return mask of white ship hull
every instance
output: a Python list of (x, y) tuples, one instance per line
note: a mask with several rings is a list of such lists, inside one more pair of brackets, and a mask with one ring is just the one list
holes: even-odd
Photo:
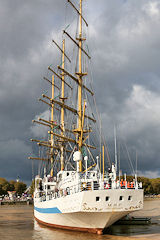
[[(39, 198), (35, 198), (34, 205), (34, 215), (37, 221), (48, 226), (53, 227), (74, 230), (90, 232), (101, 234), (103, 230), (111, 225), (119, 219), (133, 211), (139, 210), (143, 208), (143, 189), (130, 189), (108, 189), (106, 190), (86, 191), (80, 192), (55, 199), (42, 201), (43, 200)], [(96, 197), (99, 197), (99, 200), (97, 201)]]

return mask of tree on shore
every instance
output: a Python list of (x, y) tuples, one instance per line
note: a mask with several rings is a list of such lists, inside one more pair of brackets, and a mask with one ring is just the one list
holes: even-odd
[(142, 182), (143, 187), (145, 196), (147, 194), (154, 194), (153, 189), (152, 182), (151, 184), (151, 179), (144, 177), (138, 177), (138, 181), (141, 182)]
[(17, 182), (13, 180), (9, 181), (9, 182), (4, 178), (0, 178), (0, 195), (4, 195), (7, 194), (8, 191), (16, 191), (16, 193), (20, 195), (26, 190), (27, 186), (25, 183), (21, 182)]
[(8, 181), (4, 178), (0, 178), (0, 195), (7, 194), (7, 191), (11, 191), (10, 190), (12, 187)]
[[(142, 182), (142, 185), (144, 190), (144, 194), (147, 195), (152, 194), (156, 194), (156, 195), (160, 194), (160, 178), (152, 179), (148, 178), (141, 176), (143, 177), (138, 177), (138, 182)], [(127, 181), (131, 181), (129, 182), (133, 181), (134, 177), (132, 176), (127, 176)]]
[(22, 195), (20, 194), (24, 193), (25, 189), (26, 191), (27, 185), (25, 183), (21, 182), (15, 182), (14, 187), (14, 192), (15, 190), (17, 194)]
[(155, 194), (160, 194), (160, 178), (156, 178), (158, 179), (151, 179), (151, 182), (153, 190), (152, 192)]
[(30, 194), (33, 195), (35, 188), (35, 180), (32, 180), (32, 182), (30, 188)]

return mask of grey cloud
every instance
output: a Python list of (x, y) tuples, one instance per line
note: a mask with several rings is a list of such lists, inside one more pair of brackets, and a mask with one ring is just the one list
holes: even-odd
[[(158, 1), (126, 1), (118, 7), (117, 1), (113, 1), (108, 4), (105, 4), (105, 8), (99, 18), (93, 19), (94, 25), (94, 29), (90, 35), (93, 52), (94, 60), (95, 87), (97, 100), (102, 116), (102, 120), (106, 138), (109, 143), (113, 134), (113, 122), (123, 127), (120, 133), (121, 137), (125, 134), (125, 140), (130, 147), (135, 146), (140, 157), (139, 162), (139, 168), (145, 172), (145, 169), (154, 171), (155, 167), (160, 171), (158, 154), (159, 156), (159, 126), (160, 122), (157, 113), (159, 116), (159, 108), (155, 109), (155, 102), (152, 102), (152, 97), (144, 95), (144, 101), (139, 112), (137, 105), (134, 109), (133, 105), (127, 107), (126, 102), (130, 97), (133, 92), (134, 85), (138, 85), (147, 90), (151, 91), (151, 95), (156, 93), (156, 98), (158, 102), (159, 96), (160, 80), (159, 61), (160, 57), (159, 50), (159, 28), (160, 10)], [(145, 101), (149, 102), (150, 108), (144, 112), (145, 106)], [(134, 110), (134, 114), (130, 113)], [(139, 113), (141, 117), (139, 119)]]
[[(137, 147), (139, 158), (139, 165), (141, 172), (150, 171), (158, 171), (159, 167), (159, 132), (158, 128), (160, 123), (155, 116), (160, 109), (154, 107), (155, 103), (159, 103), (160, 83), (160, 72), (159, 68), (160, 56), (160, 36), (159, 32), (160, 8), (159, 1), (155, 0), (113, 1), (100, 0), (98, 4), (96, 0), (84, 2), (86, 12), (85, 16), (90, 26), (88, 33), (88, 43), (92, 57), (92, 71), (94, 78), (94, 85), (96, 92), (96, 97), (99, 109), (102, 114), (103, 127), (106, 139), (110, 144), (112, 150), (113, 140), (112, 128), (114, 121), (121, 126), (120, 135), (125, 135), (125, 140), (132, 153), (132, 146)], [(31, 172), (30, 166), (26, 157), (26, 153), (33, 151), (28, 141), (31, 137), (31, 121), (37, 115), (43, 113), (46, 109), (44, 105), (36, 102), (40, 96), (41, 92), (49, 89), (41, 78), (45, 75), (48, 75), (47, 66), (51, 64), (56, 65), (60, 58), (55, 48), (51, 42), (52, 37), (55, 37), (57, 41), (61, 42), (61, 37), (60, 30), (71, 24), (69, 31), (75, 21), (75, 17), (70, 6), (66, 7), (66, 1), (52, 0), (45, 1), (39, 0), (29, 1), (17, 0), (13, 1), (5, 0), (0, 0), (0, 73), (0, 138), (1, 142), (0, 147), (1, 154), (0, 158), (1, 170), (0, 176), (16, 177), (18, 172), (22, 172), (25, 179), (29, 179)], [(140, 86), (145, 92), (150, 91), (152, 98), (148, 100), (154, 112), (149, 110), (141, 113), (139, 118), (134, 116), (132, 109), (138, 114), (138, 106), (133, 106), (132, 94), (135, 85)], [(6, 160), (10, 166), (9, 170), (3, 165)], [(12, 168), (15, 163), (18, 169), (16, 171)], [(150, 168), (150, 161), (154, 160), (154, 164)], [(143, 110), (145, 102), (143, 102), (140, 109)], [(21, 152), (17, 151), (19, 144), (21, 147)], [(22, 170), (27, 166), (27, 171)], [(13, 144), (13, 139), (17, 139)], [(130, 99), (130, 105), (127, 104)]]

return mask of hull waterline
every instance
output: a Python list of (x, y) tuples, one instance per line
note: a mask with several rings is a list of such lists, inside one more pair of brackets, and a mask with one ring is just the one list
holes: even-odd
[[(40, 202), (35, 202), (35, 206), (34, 215), (38, 223), (51, 227), (61, 229), (94, 233), (98, 234), (102, 234), (104, 230), (118, 220), (125, 216), (129, 213), (142, 208), (143, 196), (143, 190), (110, 190), (108, 191), (100, 191), (82, 192), (65, 197), (58, 199), (48, 201)], [(119, 200), (119, 195), (123, 195), (126, 200), (132, 193), (132, 201), (123, 201), (122, 204)], [(111, 199), (110, 203), (106, 203), (105, 200), (106, 194)], [(97, 195), (101, 196), (100, 197), (101, 201), (97, 202), (95, 200)], [(70, 206), (72, 202), (76, 204), (72, 204), (72, 210)]]

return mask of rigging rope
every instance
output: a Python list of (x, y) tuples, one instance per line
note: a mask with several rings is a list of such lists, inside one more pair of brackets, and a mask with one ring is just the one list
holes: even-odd
[[(104, 144), (107, 156), (107, 159), (110, 166), (111, 168), (111, 163), (109, 151), (107, 144), (104, 138), (104, 136), (102, 133), (102, 140)], [(100, 116), (97, 105), (95, 97), (95, 94), (93, 97), (94, 104), (96, 109), (96, 113), (98, 118), (99, 124), (101, 120), (100, 121)], [(91, 81), (92, 87), (93, 90), (93, 77), (92, 75), (91, 78), (92, 83)], [(92, 74), (92, 70), (91, 72), (91, 76)]]

